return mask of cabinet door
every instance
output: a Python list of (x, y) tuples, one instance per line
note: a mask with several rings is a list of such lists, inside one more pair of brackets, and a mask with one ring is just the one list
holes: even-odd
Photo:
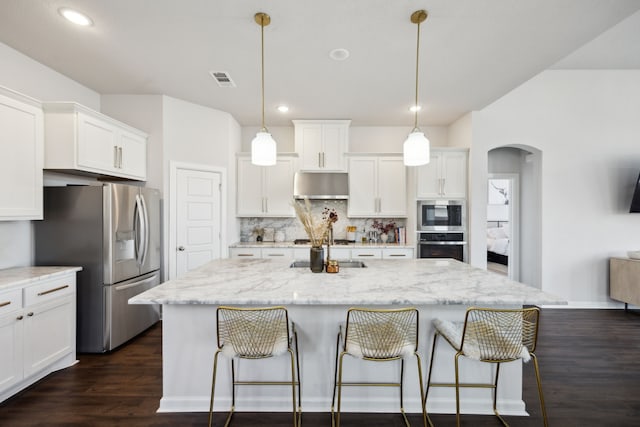
[(44, 146), (43, 127), (44, 125), (42, 108), (20, 102), (11, 98), (0, 95), (0, 201), (0, 220), (19, 220), (42, 219), (43, 154)]
[(323, 127), (322, 140), (323, 138), (323, 148), (321, 158), (322, 170), (329, 172), (330, 171), (345, 171), (345, 156), (347, 141), (347, 126), (339, 124), (325, 124)]
[(24, 315), (20, 310), (12, 314), (0, 317), (0, 391), (4, 390), (21, 381), (23, 377), (23, 331)]
[(97, 173), (104, 172), (113, 174), (118, 172), (118, 168), (120, 155), (116, 130), (113, 126), (103, 121), (81, 113), (77, 113), (77, 124), (78, 128), (77, 141), (77, 164), (81, 169)]
[(295, 139), (296, 151), (299, 153), (301, 161), (300, 169), (311, 171), (323, 170), (322, 165), (322, 154), (323, 148), (322, 139), (322, 125), (318, 124), (306, 124), (302, 125), (296, 125), (295, 132)]
[(377, 214), (381, 216), (402, 217), (407, 215), (406, 182), (406, 170), (401, 157), (395, 158), (389, 158), (381, 157), (378, 161), (378, 174), (377, 178), (378, 182), (378, 210)]
[(261, 257), (267, 259), (294, 259), (294, 252), (292, 248), (262, 248), (261, 253)]
[(63, 297), (45, 303), (34, 305), (25, 309), (26, 314), (24, 318), (24, 376), (26, 377), (41, 370), (57, 360), (74, 351), (75, 347), (75, 295)]
[(265, 168), (265, 184), (264, 191), (265, 203), (264, 211), (267, 216), (271, 216), (290, 217), (294, 216), (294, 210), (291, 204), (293, 193), (293, 183), (295, 167), (295, 160), (291, 158), (278, 158), (275, 166)]
[(237, 162), (237, 216), (262, 216), (264, 212), (263, 183), (263, 168), (265, 167), (253, 165), (250, 158), (246, 157), (240, 157)]
[(425, 165), (417, 167), (416, 174), (416, 198), (420, 199), (427, 198), (439, 198), (441, 195), (441, 180), (442, 168), (441, 163), (442, 153), (431, 150), (429, 163)]
[(146, 180), (147, 138), (126, 131), (122, 131), (119, 136), (119, 142), (118, 147), (119, 151), (119, 160), (118, 164), (121, 174), (129, 176), (142, 180)]
[(442, 196), (449, 198), (466, 198), (467, 176), (467, 156), (466, 152), (447, 152), (442, 158)]
[(382, 250), (382, 259), (399, 259), (414, 258), (414, 250), (411, 248), (386, 248)]
[(367, 217), (376, 216), (377, 212), (377, 190), (376, 186), (377, 168), (377, 159), (374, 157), (364, 157), (360, 158), (349, 158), (349, 175), (348, 173), (349, 186), (348, 217)]

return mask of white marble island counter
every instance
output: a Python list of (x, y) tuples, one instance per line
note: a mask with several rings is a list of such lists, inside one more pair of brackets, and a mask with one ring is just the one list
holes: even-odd
[[(189, 273), (183, 278), (167, 282), (131, 299), (131, 304), (163, 304), (163, 392), (159, 412), (208, 411), (212, 361), (216, 343), (215, 309), (219, 305), (262, 306), (285, 305), (299, 333), (301, 365), (302, 407), (311, 412), (329, 412), (331, 402), (336, 334), (339, 323), (344, 322), (348, 308), (352, 306), (389, 307), (417, 306), (420, 314), (419, 352), (426, 367), (433, 337), (432, 319), (437, 317), (461, 322), (467, 306), (520, 307), (524, 305), (565, 304), (560, 298), (454, 260), (418, 259), (365, 261), (367, 268), (341, 268), (338, 274), (313, 273), (307, 268), (290, 268), (291, 261), (263, 259), (225, 259), (213, 261)], [(395, 412), (397, 408), (397, 391), (350, 388), (343, 398), (343, 410), (357, 412)], [(236, 401), (238, 411), (290, 411), (290, 403), (285, 392), (267, 387), (242, 387)], [(508, 379), (499, 387), (498, 408), (503, 414), (526, 415), (525, 406), (522, 400), (521, 363), (503, 365), (501, 378)], [(388, 381), (397, 378), (398, 366), (348, 360), (344, 371), (358, 380)], [(273, 379), (274, 375), (287, 379), (286, 357), (261, 362), (241, 360), (237, 365), (243, 374), (256, 380)], [(468, 413), (491, 413), (491, 395), (487, 390), (463, 390), (465, 402), (461, 411)], [(414, 363), (406, 365), (405, 406), (408, 412), (419, 412), (418, 383)], [(428, 410), (432, 412), (455, 412), (454, 390), (434, 389), (430, 394)], [(228, 410), (230, 404), (229, 367), (223, 363), (216, 388), (216, 410)], [(493, 367), (466, 360), (460, 365), (463, 380), (478, 382), (491, 378)], [(453, 358), (438, 357), (434, 370), (434, 381), (453, 381)], [(438, 346), (438, 352), (453, 355), (446, 346)]]
[(365, 260), (366, 268), (341, 268), (338, 274), (313, 273), (307, 268), (290, 268), (291, 261), (262, 259), (225, 259), (212, 262), (188, 274), (184, 278), (167, 282), (131, 299), (129, 303), (142, 304), (224, 304), (261, 305), (268, 304), (291, 305), (379, 304), (390, 305), (445, 305), (460, 304), (465, 305), (522, 304), (565, 304), (562, 299), (487, 271), (472, 267), (468, 264), (449, 259)]

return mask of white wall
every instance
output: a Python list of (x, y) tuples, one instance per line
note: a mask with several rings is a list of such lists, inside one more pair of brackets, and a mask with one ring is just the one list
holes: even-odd
[(485, 231), (482, 225), (486, 218), (487, 152), (496, 146), (523, 145), (541, 150), (541, 250), (542, 254), (541, 285), (543, 290), (566, 298), (571, 304), (585, 306), (617, 305), (608, 298), (608, 257), (640, 247), (640, 216), (628, 213), (633, 186), (640, 170), (640, 70), (590, 70), (554, 70), (545, 71), (481, 111), (473, 114), (473, 140), (470, 173), (473, 178), (471, 182), (471, 216), (476, 219), (471, 226), (471, 263), (476, 265), (486, 249), (482, 243)]
[(0, 85), (42, 101), (74, 101), (100, 112), (100, 94), (61, 74), (0, 42)]
[[(22, 93), (42, 101), (76, 101), (96, 110), (100, 109), (100, 95), (96, 92), (37, 62), (4, 44), (0, 43), (0, 85)], [(0, 269), (21, 266), (32, 265), (34, 257), (32, 225), (30, 221), (0, 221)]]

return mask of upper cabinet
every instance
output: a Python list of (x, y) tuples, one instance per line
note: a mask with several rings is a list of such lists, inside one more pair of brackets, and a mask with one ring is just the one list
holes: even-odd
[(293, 120), (295, 131), (295, 149), (300, 157), (300, 171), (346, 172), (347, 168), (345, 154), (348, 150), (348, 136), (350, 120)]
[(467, 165), (468, 151), (465, 149), (431, 149), (430, 158), (430, 163), (416, 168), (416, 199), (437, 199), (441, 198), (452, 199), (467, 198)]
[(42, 200), (43, 174), (43, 113), (41, 104), (35, 100), (12, 91), (0, 87), (0, 201), (0, 220), (30, 220), (43, 218)]
[(237, 159), (237, 216), (244, 217), (294, 217), (294, 210), (291, 204), (293, 193), (293, 182), (297, 158), (293, 155), (278, 155), (276, 165), (272, 166), (257, 166), (252, 164), (250, 155), (240, 154)]
[(54, 103), (44, 103), (45, 119), (45, 169), (73, 171), (142, 181), (146, 180), (147, 156), (147, 137), (145, 133), (93, 110), (72, 102), (58, 102)]
[(403, 163), (402, 155), (372, 155), (350, 155), (348, 160), (349, 172), (349, 192), (348, 217), (407, 217), (406, 180), (406, 169)]

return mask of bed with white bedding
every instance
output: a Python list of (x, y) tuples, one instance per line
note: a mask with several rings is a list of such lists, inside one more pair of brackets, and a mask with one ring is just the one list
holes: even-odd
[(495, 226), (495, 222), (489, 222), (487, 230), (487, 261), (498, 263), (504, 265), (508, 265), (509, 239), (509, 224), (502, 222), (498, 223), (499, 226)]

